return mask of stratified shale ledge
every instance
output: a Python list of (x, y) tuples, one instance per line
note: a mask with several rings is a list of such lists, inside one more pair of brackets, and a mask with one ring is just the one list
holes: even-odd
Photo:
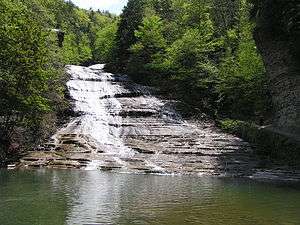
[(95, 170), (105, 170), (123, 172), (165, 174), (194, 174), (204, 176), (220, 176), (266, 178), (276, 178), (299, 179), (300, 173), (295, 171), (287, 176), (282, 176), (286, 173), (282, 170), (266, 171), (260, 168), (261, 163), (253, 153), (253, 148), (248, 143), (237, 137), (223, 132), (211, 123), (185, 120), (173, 109), (171, 101), (164, 100), (155, 95), (154, 91), (150, 88), (133, 83), (126, 76), (114, 75), (102, 71), (103, 65), (97, 65), (90, 67), (68, 66), (68, 72), (72, 75), (68, 85), (71, 95), (75, 102), (75, 112), (81, 112), (79, 116), (74, 119), (51, 138), (48, 143), (29, 153), (20, 160), (19, 167), (79, 168)]

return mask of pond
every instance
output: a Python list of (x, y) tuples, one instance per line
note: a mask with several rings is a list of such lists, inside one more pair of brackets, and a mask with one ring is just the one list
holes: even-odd
[(0, 225), (7, 225), (85, 225), (128, 224), (181, 225), (186, 224), (229, 225), (296, 225), (300, 224), (300, 184), (276, 182), (259, 182), (246, 179), (214, 178), (191, 176), (171, 176), (124, 174), (100, 171), (66, 170), (54, 170), (43, 169), (39, 170), (24, 170), (14, 171), (0, 170)]

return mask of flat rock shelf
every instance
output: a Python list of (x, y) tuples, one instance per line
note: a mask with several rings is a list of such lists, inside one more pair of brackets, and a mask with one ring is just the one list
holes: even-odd
[(76, 168), (90, 170), (107, 170), (120, 172), (166, 174), (192, 174), (203, 175), (264, 178), (272, 178), (299, 179), (300, 173), (296, 171), (287, 175), (284, 171), (278, 170), (270, 172), (259, 168), (260, 162), (253, 153), (253, 148), (246, 142), (235, 136), (222, 132), (211, 123), (188, 120), (183, 119), (175, 110), (173, 101), (160, 98), (152, 88), (139, 85), (133, 82), (126, 75), (116, 75), (104, 72), (103, 65), (95, 65), (90, 67), (72, 66), (67, 66), (67, 70), (71, 77), (67, 84), (70, 94), (74, 101), (74, 110), (79, 116), (74, 118), (54, 135), (48, 142), (29, 153), (20, 160), (19, 167)]

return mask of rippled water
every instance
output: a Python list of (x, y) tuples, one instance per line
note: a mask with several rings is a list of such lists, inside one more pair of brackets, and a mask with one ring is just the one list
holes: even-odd
[(180, 225), (184, 224), (227, 225), (277, 225), (281, 224), (288, 225), (300, 225), (300, 186), (296, 184), (270, 183), (259, 183), (249, 180), (206, 178), (183, 176), (162, 176), (123, 174), (94, 171), (80, 171), (46, 170), (0, 171), (0, 225), (35, 225), (90, 224), (161, 224)]

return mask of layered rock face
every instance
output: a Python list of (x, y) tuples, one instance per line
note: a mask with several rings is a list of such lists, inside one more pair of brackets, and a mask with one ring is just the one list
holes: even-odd
[(274, 110), (273, 126), (274, 130), (281, 133), (285, 133), (289, 137), (293, 137), (300, 141), (300, 67), (299, 63), (300, 51), (300, 41), (299, 37), (300, 31), (300, 16), (299, 12), (300, 6), (298, 0), (262, 0), (255, 3), (257, 8), (256, 21), (256, 28), (254, 34), (255, 41), (264, 61), (269, 82), (269, 88), (271, 93)]
[(80, 116), (74, 118), (54, 135), (49, 142), (35, 151), (30, 153), (20, 161), (23, 166), (32, 166), (63, 167), (92, 169), (113, 170), (121, 172), (155, 173), (174, 174), (226, 175), (233, 176), (249, 176), (253, 174), (258, 163), (252, 153), (253, 149), (244, 141), (236, 137), (222, 132), (208, 122), (204, 122), (184, 120), (173, 108), (174, 102), (157, 97), (153, 89), (133, 83), (127, 76), (110, 74), (103, 71), (103, 65), (97, 65), (89, 67), (68, 66), (68, 72), (71, 76), (71, 80), (67, 83), (71, 96), (74, 100), (74, 109)]

